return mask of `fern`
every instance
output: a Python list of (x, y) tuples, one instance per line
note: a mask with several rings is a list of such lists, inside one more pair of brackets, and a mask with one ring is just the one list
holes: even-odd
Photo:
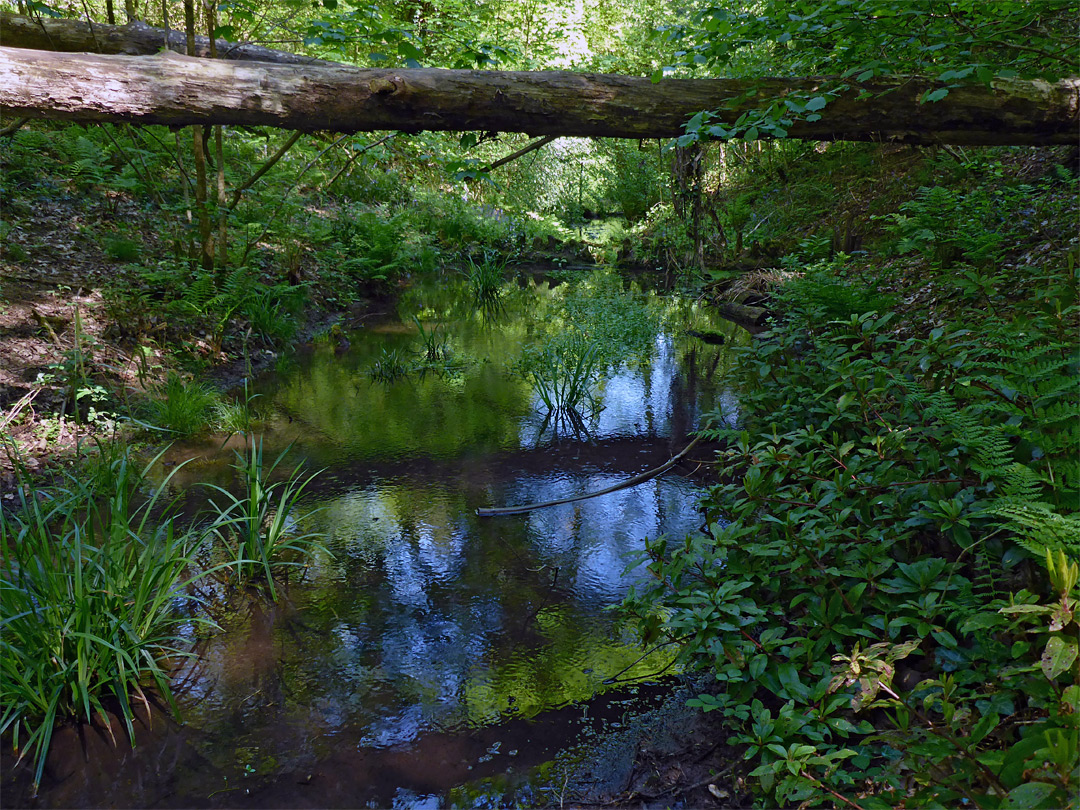
[(997, 478), (1006, 478), (1014, 463), (1011, 439), (1000, 424), (984, 424), (978, 416), (978, 409), (974, 407), (960, 407), (954, 398), (943, 390), (927, 392), (916, 382), (909, 380), (900, 380), (908, 394), (910, 402), (924, 406), (926, 415), (948, 427), (959, 444), (968, 448), (972, 457), (971, 467), (985, 481)]
[(215, 295), (215, 286), (213, 277), (208, 274), (203, 274), (196, 277), (184, 290), (183, 295), (179, 303), (185, 307), (199, 314), (206, 312)]
[(1047, 550), (1062, 551), (1075, 560), (1080, 560), (1080, 514), (1076, 513), (1066, 515), (1056, 512), (1047, 504), (1007, 498), (1001, 498), (985, 510), (989, 514), (1005, 519), (1006, 527), (1016, 532), (1015, 542), (1041, 561), (1045, 559)]

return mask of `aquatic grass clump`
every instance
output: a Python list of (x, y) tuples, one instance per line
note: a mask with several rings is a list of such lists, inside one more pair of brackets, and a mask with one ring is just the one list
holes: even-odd
[(235, 584), (241, 586), (256, 582), (266, 585), (272, 599), (277, 600), (274, 573), (285, 567), (305, 565), (307, 558), (317, 552), (329, 553), (319, 541), (320, 533), (295, 534), (295, 509), (300, 498), (317, 473), (304, 478), (302, 467), (298, 468), (285, 480), (269, 483), (291, 446), (287, 448), (269, 465), (265, 464), (262, 439), (249, 435), (247, 452), (237, 452), (234, 467), (241, 479), (244, 491), (238, 496), (217, 485), (205, 485), (228, 498), (222, 506), (210, 501), (217, 514), (211, 529), (227, 552), (229, 560), (221, 569), (230, 571)]
[(447, 341), (440, 333), (440, 325), (436, 324), (427, 330), (417, 316), (413, 314), (412, 319), (417, 328), (423, 348), (421, 354), (424, 360), (429, 363), (436, 363), (449, 360), (449, 350)]
[(558, 305), (539, 326), (539, 336), (533, 344), (524, 347), (513, 370), (530, 383), (547, 412), (543, 430), (552, 423), (569, 427), (577, 434), (585, 433), (585, 417), (600, 411), (601, 405), (594, 392), (606, 372), (624, 363), (640, 362), (652, 351), (661, 320), (657, 307), (624, 292), (620, 278), (610, 272), (596, 271), (556, 301)]
[(388, 349), (384, 347), (368, 369), (368, 374), (374, 382), (391, 383), (408, 376), (414, 369), (414, 365), (406, 353), (396, 349)]
[(507, 260), (494, 252), (485, 250), (479, 263), (470, 255), (465, 255), (469, 266), (465, 274), (473, 293), (474, 304), (485, 316), (493, 316), (502, 312), (501, 290), (505, 275)]
[(576, 432), (585, 432), (584, 416), (599, 410), (600, 406), (593, 393), (602, 367), (599, 346), (578, 334), (553, 339), (538, 347), (525, 347), (516, 366), (517, 372), (530, 382), (546, 410), (545, 428), (550, 421), (567, 424)]
[(220, 400), (215, 407), (215, 424), (218, 430), (231, 435), (251, 433), (256, 423), (260, 420), (261, 416), (253, 406), (254, 401), (259, 398), (260, 394), (252, 394), (249, 389), (247, 379), (244, 379), (244, 397), (233, 400), (225, 399)]
[(170, 687), (169, 661), (188, 656), (186, 627), (212, 622), (191, 615), (194, 600), (183, 588), (201, 575), (188, 574), (201, 535), (178, 531), (167, 515), (162, 519), (158, 501), (164, 485), (140, 506), (132, 509), (132, 500), (145, 481), (150, 466), (136, 471), (126, 452), (102, 465), (89, 480), (67, 474), (66, 488), (44, 489), (23, 478), (17, 509), (0, 515), (0, 734), (10, 732), (20, 758), (30, 755), (35, 763), (34, 783), (39, 784), (56, 724), (64, 722), (101, 720), (116, 742), (108, 711), (119, 714), (134, 745), (134, 702), (141, 702), (149, 712), (148, 684), (177, 713)]
[(213, 419), (219, 400), (217, 392), (207, 384), (195, 382), (186, 382), (176, 372), (170, 372), (165, 382), (153, 390), (154, 396), (144, 408), (146, 421), (151, 427), (174, 433), (182, 437), (189, 437), (207, 430)]

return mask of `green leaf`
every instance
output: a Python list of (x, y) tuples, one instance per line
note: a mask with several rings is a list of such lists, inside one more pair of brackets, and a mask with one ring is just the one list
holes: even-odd
[(1001, 805), (1001, 810), (1016, 810), (1037, 808), (1043, 805), (1056, 791), (1056, 787), (1052, 784), (1044, 782), (1030, 782), (1019, 786), (1010, 791)]
[(1070, 668), (1077, 658), (1078, 652), (1076, 638), (1056, 636), (1049, 640), (1043, 653), (1040, 664), (1043, 671), (1047, 678), (1053, 681), (1061, 674)]
[(815, 112), (824, 108), (828, 103), (826, 98), (822, 96), (818, 96), (809, 100), (805, 105), (805, 109), (810, 112)]
[(1000, 718), (996, 712), (990, 712), (982, 717), (977, 724), (973, 727), (969, 741), (971, 745), (976, 745), (986, 737), (999, 724)]
[(797, 668), (792, 663), (786, 663), (779, 666), (777, 672), (780, 682), (789, 696), (795, 698), (804, 698), (807, 693), (807, 687), (801, 682)]
[(419, 61), (423, 56), (423, 52), (411, 42), (407, 41), (403, 41), (398, 44), (398, 51), (400, 55), (408, 59)]
[(966, 634), (971, 632), (1000, 626), (1005, 623), (1002, 617), (997, 613), (982, 612), (974, 615), (965, 620), (961, 627), (961, 631)]
[(1051, 613), (1053, 609), (1048, 606), (1024, 604), (1026, 605), (1015, 605), (1001, 608), (999, 612), (1006, 614), (1020, 613), (1023, 614), (1033, 613), (1031, 614)]
[(751, 661), (749, 667), (749, 674), (752, 680), (756, 680), (759, 678), (766, 668), (768, 661), (768, 656), (764, 654), (757, 654)]
[(1071, 685), (1064, 690), (1062, 694), (1062, 703), (1071, 707), (1073, 712), (1080, 711), (1080, 685)]
[(922, 100), (924, 102), (936, 102), (945, 98), (949, 92), (948, 88), (942, 88), (925, 94)]

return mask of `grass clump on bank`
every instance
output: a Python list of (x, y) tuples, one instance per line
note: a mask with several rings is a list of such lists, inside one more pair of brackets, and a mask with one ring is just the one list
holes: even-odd
[[(258, 581), (276, 601), (275, 575), (285, 566), (304, 565), (305, 558), (321, 548), (314, 534), (296, 535), (296, 505), (314, 476), (303, 478), (299, 469), (284, 481), (269, 482), (286, 453), (264, 465), (261, 442), (249, 437), (250, 448), (235, 463), (244, 491), (238, 496), (213, 486), (230, 499), (224, 508), (213, 508), (210, 519), (187, 529), (178, 528), (172, 504), (160, 499), (175, 472), (154, 488), (148, 476), (161, 454), (139, 470), (126, 449), (107, 445), (99, 458), (64, 476), (62, 483), (48, 488), (23, 475), (16, 509), (0, 512), (0, 729), (24, 758), (34, 761), (34, 783), (39, 785), (56, 726), (66, 723), (101, 723), (115, 742), (119, 718), (134, 746), (133, 720), (140, 703), (148, 714), (159, 699), (178, 715), (170, 681), (177, 661), (188, 656), (200, 629), (214, 628), (195, 585), (208, 576), (242, 585)], [(209, 565), (200, 550), (210, 550)]]
[(221, 403), (218, 394), (209, 384), (184, 380), (178, 373), (170, 372), (165, 381), (153, 390), (153, 396), (147, 400), (144, 409), (149, 426), (170, 432), (181, 437), (190, 437), (205, 431), (209, 428)]
[(134, 745), (132, 721), (137, 700), (149, 709), (148, 686), (175, 711), (170, 682), (171, 662), (188, 654), (190, 627), (207, 621), (191, 614), (194, 599), (184, 588), (200, 575), (189, 573), (195, 548), (203, 541), (201, 533), (180, 531), (169, 517), (158, 517), (160, 488), (140, 506), (133, 505), (146, 481), (147, 469), (137, 470), (126, 452), (101, 464), (94, 477), (66, 476), (63, 487), (45, 488), (24, 481), (17, 510), (0, 514), (0, 700), (0, 733), (11, 734), (15, 747), (36, 761), (34, 780), (39, 783), (56, 724), (70, 721), (103, 722), (115, 740), (109, 713), (119, 714)]

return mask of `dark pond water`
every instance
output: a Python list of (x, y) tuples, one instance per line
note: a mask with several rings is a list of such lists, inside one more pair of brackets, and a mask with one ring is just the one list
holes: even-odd
[[(674, 295), (657, 296), (603, 273), (572, 284), (527, 277), (504, 287), (498, 308), (483, 316), (465, 284), (410, 290), (397, 307), (350, 335), (351, 345), (317, 344), (257, 383), (258, 407), (271, 415), (266, 435), (267, 456), (293, 443), (290, 457), (322, 472), (303, 505), (305, 529), (324, 531), (331, 556), (319, 556), (302, 583), (292, 584), (280, 604), (250, 603), (209, 640), (180, 697), (185, 726), (162, 723), (137, 731), (138, 747), (113, 749), (91, 730), (81, 742), (61, 735), (39, 802), (42, 806), (440, 807), (462, 802), (462, 786), (490, 776), (525, 773), (574, 740), (585, 718), (616, 715), (652, 694), (637, 685), (653, 683), (671, 662), (664, 651), (645, 654), (611, 608), (643, 574), (625, 560), (647, 537), (700, 531), (694, 464), (610, 495), (512, 517), (478, 518), (476, 508), (541, 502), (602, 489), (662, 463), (683, 448), (703, 413), (720, 405), (734, 419), (735, 395), (725, 388), (726, 349), (686, 336), (686, 330), (714, 330), (740, 341), (739, 333)], [(564, 312), (624, 286), (654, 329), (636, 352), (611, 363), (594, 391), (601, 409), (584, 418), (585, 433), (546, 420), (533, 387), (512, 369), (523, 349), (564, 328)], [(174, 449), (168, 463), (191, 458), (172, 481), (178, 489), (195, 491), (197, 481), (233, 485), (230, 449), (219, 442)], [(445, 342), (445, 368), (381, 383), (371, 376), (375, 361), (416, 359), (420, 342), (413, 314)], [(593, 305), (590, 317), (628, 317)], [(13, 788), (4, 804), (29, 803)]]

